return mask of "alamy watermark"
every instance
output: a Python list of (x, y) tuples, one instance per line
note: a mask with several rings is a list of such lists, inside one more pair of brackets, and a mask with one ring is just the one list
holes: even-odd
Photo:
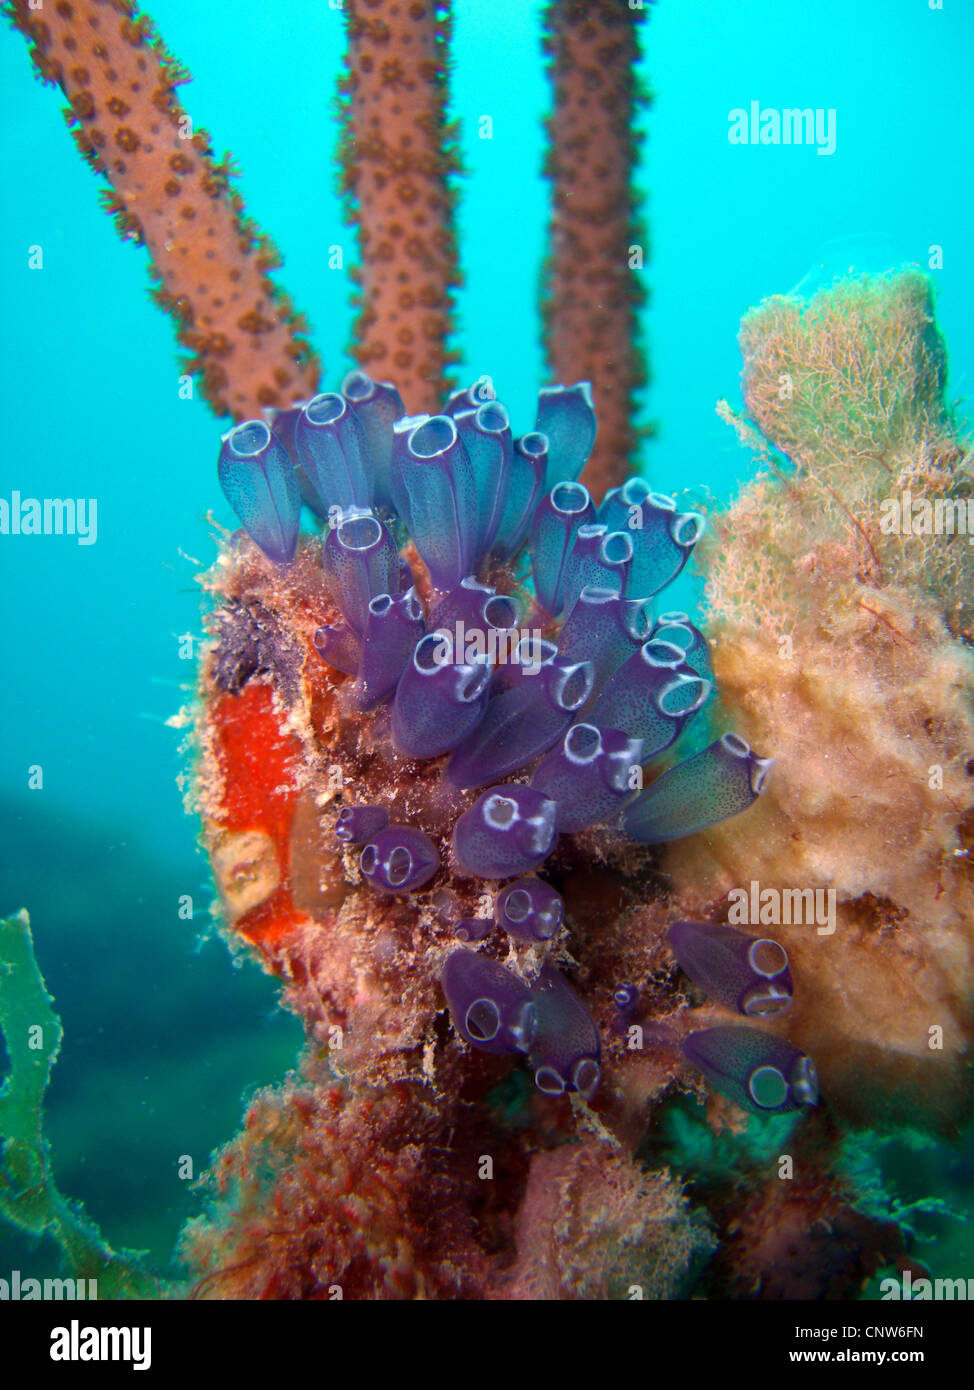
[(46, 498), (24, 497), (20, 491), (13, 490), (9, 499), (0, 496), (0, 535), (62, 535), (75, 536), (79, 545), (93, 545), (97, 539), (97, 498)]
[(737, 926), (815, 925), (819, 936), (833, 935), (836, 928), (836, 889), (791, 889), (761, 888), (759, 881), (752, 880), (748, 888), (734, 888), (727, 894), (730, 905), (728, 924)]
[(536, 675), (541, 671), (550, 652), (550, 644), (545, 643), (540, 630), (496, 627), (485, 629), (467, 627), (462, 620), (458, 620), (452, 630), (446, 627), (437, 628), (431, 635), (439, 640), (430, 644), (429, 659), (433, 665), (465, 664), (470, 665), (518, 665), (526, 677)]
[(151, 1366), (151, 1327), (125, 1326), (112, 1327), (98, 1326), (81, 1326), (79, 1319), (73, 1319), (68, 1326), (58, 1326), (51, 1330), (50, 1360), (55, 1361), (91, 1362), (124, 1361), (132, 1363), (132, 1368), (137, 1371), (148, 1370)]
[(52, 1279), (24, 1278), (19, 1270), (12, 1270), (9, 1279), (0, 1277), (0, 1301), (23, 1301), (46, 1300), (58, 1301), (97, 1300), (97, 1280), (64, 1278)]
[(747, 108), (734, 108), (728, 114), (728, 141), (737, 145), (816, 145), (818, 155), (832, 155), (836, 148), (836, 108), (762, 108), (758, 100), (752, 100)]
[(887, 497), (880, 502), (880, 532), (885, 535), (917, 536), (932, 535), (942, 536), (967, 535), (969, 544), (974, 544), (974, 498), (915, 497), (908, 488), (898, 496)]
[(882, 1301), (968, 1301), (974, 1298), (974, 1278), (959, 1278), (951, 1279), (915, 1277), (908, 1267), (900, 1278), (890, 1277), (883, 1279), (880, 1284), (880, 1297)]

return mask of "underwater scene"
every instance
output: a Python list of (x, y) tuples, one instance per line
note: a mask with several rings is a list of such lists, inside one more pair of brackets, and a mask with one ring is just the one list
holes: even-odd
[(152, 0), (5, 0), (0, 46), (4, 184), (1, 261), (8, 441), (0, 457), (3, 701), (0, 881), (0, 1300), (637, 1301), (902, 1304), (974, 1299), (974, 462), (970, 387), (974, 367), (974, 8), (952, 0), (308, 0)]

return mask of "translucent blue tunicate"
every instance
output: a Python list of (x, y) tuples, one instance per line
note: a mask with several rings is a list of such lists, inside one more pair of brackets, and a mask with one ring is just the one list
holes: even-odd
[(224, 436), (218, 462), (218, 477), (223, 492), (243, 527), (268, 558), (278, 563), (288, 562), (294, 558), (298, 537), (301, 500), (293, 466), (284, 447), (262, 420), (249, 420), (235, 427)]
[(595, 509), (587, 489), (578, 482), (564, 482), (556, 485), (538, 504), (531, 524), (530, 549), (536, 597), (543, 610), (552, 617), (559, 616), (564, 606), (563, 582), (567, 559), (581, 526), (595, 522)]
[(515, 1055), (525, 1053), (534, 1040), (536, 1028), (536, 1012), (528, 986), (506, 967), (481, 953), (459, 949), (447, 956), (441, 977), (441, 983), (456, 1030), (467, 1043), (483, 1051), (497, 1055)]
[(555, 803), (535, 789), (519, 785), (490, 787), (456, 823), (453, 838), (454, 855), (461, 872), (487, 879), (502, 879), (521, 875), (536, 869), (550, 853), (557, 837)]
[(452, 750), (481, 719), (488, 694), (490, 667), (486, 660), (472, 663), (453, 659), (451, 643), (435, 632), (427, 635), (418, 642), (396, 688), (392, 709), (391, 724), (393, 741), (400, 752), (413, 757), (433, 758)]
[(394, 691), (417, 643), (426, 632), (422, 607), (414, 588), (397, 595), (379, 595), (370, 602), (368, 619), (363, 637), (356, 693), (362, 708), (370, 708), (384, 699)]
[(707, 641), (700, 629), (694, 625), (686, 614), (681, 612), (667, 612), (659, 615), (653, 627), (652, 638), (669, 642), (682, 647), (685, 662), (703, 678), (713, 682), (714, 674)]
[(306, 402), (301, 402), (289, 407), (268, 409), (264, 412), (274, 434), (284, 448), (294, 468), (302, 503), (315, 513), (320, 519), (325, 520), (325, 511), (321, 501), (305, 474), (298, 457), (295, 445), (295, 427)]
[(539, 394), (535, 429), (548, 437), (548, 453), (547, 470), (543, 490), (548, 493), (559, 481), (577, 479), (588, 459), (595, 441), (597, 427), (590, 383), (581, 382), (569, 387), (560, 385), (542, 389)]
[(644, 758), (642, 742), (617, 729), (602, 729), (584, 721), (571, 726), (560, 741), (544, 758), (532, 777), (530, 784), (556, 802), (558, 833), (574, 833), (615, 816), (624, 805), (636, 795), (641, 784), (640, 765)]
[(592, 669), (589, 663), (572, 663), (556, 655), (546, 660), (535, 675), (524, 674), (515, 684), (495, 695), (489, 700), (480, 721), (458, 746), (448, 766), (448, 776), (455, 786), (471, 788), (510, 774), (542, 754), (560, 738), (591, 693)]
[(511, 936), (528, 944), (551, 940), (558, 932), (564, 919), (564, 899), (552, 886), (532, 875), (517, 880), (505, 888), (497, 895), (494, 906), (494, 921)]
[(372, 476), (374, 506), (384, 509), (391, 509), (393, 504), (389, 487), (389, 470), (394, 424), (406, 414), (400, 393), (391, 383), (374, 381), (365, 371), (354, 369), (347, 374), (341, 383), (341, 393), (350, 406), (364, 434), (367, 446), (368, 463)]
[(373, 473), (366, 436), (347, 400), (339, 393), (322, 393), (307, 402), (294, 425), (294, 448), (304, 474), (319, 501), (318, 513), (329, 517), (331, 508), (371, 507), (373, 494)]
[(408, 417), (395, 425), (390, 471), (390, 486), (394, 504), (429, 572), (433, 584), (440, 589), (454, 588), (473, 568), (472, 559), (478, 532), (478, 509), (472, 462), (452, 417), (441, 415), (428, 417)]
[(664, 773), (625, 810), (622, 817), (622, 827), (629, 837), (642, 843), (660, 843), (680, 838), (711, 826), (751, 806), (764, 789), (772, 760), (758, 757), (743, 738), (730, 732), (698, 753)]
[(647, 642), (613, 674), (587, 712), (588, 721), (601, 727), (619, 729), (642, 741), (645, 759), (655, 756), (671, 745), (682, 731), (690, 717), (700, 709), (710, 693), (710, 683), (700, 678), (685, 662), (682, 649), (674, 644), (654, 639)]
[(585, 586), (581, 591), (559, 634), (558, 649), (563, 656), (576, 660), (586, 659), (592, 662), (596, 679), (596, 689), (600, 689), (611, 674), (649, 639), (652, 626), (648, 601), (623, 599), (616, 590)]
[(682, 970), (715, 1001), (748, 1017), (766, 1017), (783, 1013), (791, 1006), (793, 989), (787, 952), (779, 942), (767, 937), (753, 937), (726, 925), (681, 919), (670, 925), (667, 934), (670, 945)]
[(536, 1087), (547, 1095), (560, 1095), (567, 1091), (576, 1091), (588, 1098), (595, 1092), (601, 1078), (601, 1049), (598, 1029), (586, 1006), (559, 971), (546, 958), (531, 994), (537, 1016), (535, 1035), (529, 1051), (528, 1062), (533, 1069)]
[(428, 627), (430, 631), (442, 630), (455, 636), (461, 625), (465, 635), (472, 638), (480, 633), (489, 646), (491, 632), (515, 632), (520, 617), (521, 605), (516, 597), (499, 593), (491, 587), (478, 581), (472, 576), (466, 576), (457, 587), (444, 594), (435, 604), (430, 614)]
[(617, 490), (604, 501), (600, 510), (600, 520), (614, 521), (624, 506), (626, 515), (618, 522), (618, 530), (632, 538), (633, 555), (627, 579), (627, 595), (634, 598), (650, 597), (674, 580), (684, 567), (705, 527), (703, 515), (694, 512), (678, 513), (674, 501), (667, 495), (649, 492), (638, 501), (643, 488), (631, 480), (621, 489)]
[(819, 1096), (818, 1080), (812, 1059), (786, 1040), (754, 1028), (730, 1025), (713, 1028), (689, 1034), (682, 1046), (682, 1051), (689, 1061), (703, 1072), (714, 1088), (745, 1110), (753, 1113), (790, 1112), (817, 1104)]
[(336, 821), (335, 836), (342, 844), (360, 845), (365, 843), (389, 824), (389, 814), (385, 808), (377, 805), (356, 805), (343, 807)]
[(458, 432), (471, 459), (476, 495), (476, 528), (471, 550), (470, 565), (473, 570), (491, 550), (501, 524), (510, 486), (514, 446), (508, 414), (501, 402), (491, 400), (479, 405), (476, 409), (455, 415)]
[(598, 521), (606, 527), (608, 531), (629, 529), (629, 524), (646, 499), (651, 495), (652, 490), (648, 482), (640, 477), (630, 477), (625, 483), (607, 492), (598, 509)]
[(337, 523), (326, 530), (322, 545), (322, 562), (331, 595), (348, 623), (359, 633), (364, 631), (368, 617), (368, 604), (378, 594), (398, 592), (400, 580), (400, 557), (394, 539), (385, 524), (370, 510), (349, 507)]
[(633, 553), (633, 541), (626, 532), (608, 532), (602, 524), (588, 523), (579, 527), (572, 546), (565, 561), (562, 583), (563, 608), (570, 613), (574, 607), (583, 588), (592, 587), (611, 590), (623, 595), (629, 592), (629, 576)]
[(414, 827), (402, 825), (390, 825), (373, 835), (360, 852), (359, 865), (364, 879), (377, 891), (390, 894), (405, 894), (415, 891), (436, 874), (440, 864), (439, 853), (433, 841), (423, 832)]
[(348, 675), (356, 675), (359, 670), (362, 652), (360, 635), (343, 622), (325, 625), (315, 631), (313, 639), (315, 647), (325, 664)]
[(537, 504), (544, 491), (548, 457), (548, 439), (543, 433), (531, 432), (515, 440), (510, 467), (510, 479), (500, 521), (491, 551), (499, 559), (513, 558), (527, 537)]

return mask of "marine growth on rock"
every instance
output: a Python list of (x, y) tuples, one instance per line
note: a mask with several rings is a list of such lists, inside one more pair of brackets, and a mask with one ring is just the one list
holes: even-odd
[[(219, 481), (246, 534), (266, 559), (270, 584), (300, 581), (306, 602), (329, 617), (310, 631), (315, 663), (327, 670), (346, 733), (373, 754), (369, 777), (339, 776), (340, 804), (330, 824), (334, 853), (343, 852), (344, 877), (383, 897), (407, 897), (417, 914), (447, 895), (454, 903), (455, 942), (437, 971), (457, 1034), (473, 1048), (524, 1059), (543, 1093), (594, 1095), (601, 1076), (599, 1029), (567, 977), (570, 961), (564, 899), (543, 874), (560, 838), (596, 828), (618, 843), (657, 844), (689, 834), (747, 809), (763, 788), (770, 763), (730, 732), (658, 775), (657, 766), (713, 694), (712, 671), (705, 638), (685, 613), (658, 610), (659, 594), (680, 574), (704, 529), (704, 519), (635, 477), (609, 493), (598, 508), (578, 479), (596, 439), (596, 418), (588, 383), (542, 389), (533, 428), (515, 435), (506, 409), (481, 382), (449, 396), (440, 415), (407, 416), (395, 387), (354, 369), (337, 391), (235, 426), (222, 439)], [(405, 815), (395, 796), (418, 763), (428, 764), (426, 814)], [(225, 650), (233, 638), (224, 610), (214, 673), (236, 668)], [(299, 544), (302, 505), (310, 511), (320, 535)]]

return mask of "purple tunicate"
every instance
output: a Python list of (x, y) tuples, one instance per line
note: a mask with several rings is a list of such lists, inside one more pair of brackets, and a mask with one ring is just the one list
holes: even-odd
[(628, 534), (620, 531), (610, 532), (600, 524), (586, 523), (578, 528), (572, 547), (565, 560), (562, 581), (563, 608), (570, 613), (575, 605), (583, 588), (590, 587), (613, 590), (623, 596), (627, 593), (628, 576), (633, 554), (633, 542)]
[(372, 511), (361, 508), (347, 508), (335, 525), (326, 530), (322, 544), (322, 563), (330, 593), (349, 625), (357, 632), (363, 632), (368, 620), (368, 605), (374, 596), (398, 593), (400, 577), (400, 557), (394, 540), (387, 527)]
[(546, 959), (531, 994), (537, 1013), (537, 1027), (534, 1041), (529, 1051), (529, 1063), (534, 1070), (535, 1084), (544, 1094), (557, 1095), (573, 1089), (589, 1099), (601, 1080), (601, 1050), (598, 1029), (583, 1002), (560, 973)]
[(559, 744), (546, 755), (532, 776), (531, 784), (557, 803), (557, 826), (559, 833), (574, 833), (611, 818), (637, 793), (639, 783), (637, 779), (643, 757), (641, 742), (616, 729), (603, 729), (586, 722), (570, 726)]
[(307, 402), (299, 401), (288, 407), (272, 407), (264, 410), (265, 418), (273, 433), (287, 453), (293, 464), (297, 463), (294, 441), (294, 434), (297, 421)]
[(456, 389), (449, 393), (444, 409), (444, 413), (456, 417), (461, 414), (475, 411), (482, 405), (496, 400), (496, 393), (491, 380), (487, 375), (483, 375), (467, 387)]
[(769, 938), (756, 938), (736, 931), (730, 926), (682, 920), (671, 925), (667, 931), (670, 944), (682, 970), (714, 1000), (749, 1017), (761, 1017), (784, 1012), (792, 1003), (792, 983), (787, 953), (781, 944)]
[(581, 591), (561, 630), (558, 640), (558, 650), (564, 656), (573, 660), (590, 660), (595, 671), (597, 689), (650, 638), (651, 622), (647, 601), (623, 599), (617, 590), (586, 586)]
[(642, 740), (644, 760), (655, 756), (671, 745), (681, 733), (687, 722), (706, 700), (711, 690), (710, 682), (702, 679), (685, 661), (683, 650), (674, 644), (655, 639), (647, 642), (612, 675), (586, 715), (588, 721), (601, 727), (621, 729), (631, 736)]
[(401, 894), (413, 892), (433, 877), (439, 867), (440, 859), (435, 845), (429, 836), (415, 828), (401, 825), (391, 825), (372, 836), (360, 853), (359, 864), (362, 874), (372, 887), (384, 893)]
[(472, 656), (486, 655), (491, 662), (506, 659), (510, 648), (518, 642), (517, 629), (521, 606), (515, 597), (497, 593), (493, 588), (479, 582), (472, 576), (466, 576), (457, 587), (442, 596), (433, 607), (428, 622), (429, 632), (445, 632), (455, 644), (454, 658), (470, 660)]
[(503, 786), (487, 789), (457, 822), (453, 837), (453, 847), (458, 865), (464, 873), (487, 879), (503, 879), (526, 873), (538, 867), (552, 850), (557, 835), (555, 803), (534, 789), (523, 786)]
[(702, 1071), (715, 1089), (742, 1108), (755, 1113), (789, 1112), (817, 1104), (819, 1093), (816, 1071), (812, 1059), (785, 1040), (758, 1030), (741, 1026), (724, 1026), (693, 1033), (683, 1043), (682, 1050), (687, 1059)]
[(495, 669), (493, 687), (495, 693), (514, 688), (525, 682), (533, 684), (545, 665), (553, 661), (559, 654), (556, 644), (531, 632), (519, 635), (516, 631), (508, 635), (518, 639), (508, 648), (503, 662)]
[(243, 527), (268, 558), (278, 563), (290, 562), (295, 554), (299, 529), (301, 500), (294, 468), (285, 449), (263, 420), (249, 420), (233, 428), (223, 437), (218, 463), (218, 478), (225, 497), (234, 510)]
[(660, 615), (654, 624), (651, 636), (653, 640), (662, 640), (678, 646), (683, 650), (685, 662), (702, 677), (713, 682), (714, 674), (707, 641), (700, 629), (696, 627), (684, 612), (668, 612)]
[(501, 516), (492, 547), (492, 552), (498, 559), (513, 559), (526, 539), (538, 501), (545, 491), (545, 480), (548, 461), (548, 439), (543, 433), (531, 432), (517, 439), (514, 444), (510, 465), (508, 486)]
[(611, 1024), (612, 1030), (617, 1036), (626, 1036), (631, 1025), (642, 1016), (640, 991), (636, 985), (630, 982), (621, 982), (613, 991), (613, 1002), (616, 1012)]
[(536, 1024), (536, 1010), (530, 990), (520, 979), (504, 966), (480, 953), (459, 949), (448, 955), (442, 971), (441, 982), (456, 1030), (465, 1041), (481, 1050), (497, 1055), (513, 1055), (527, 1052), (534, 1040)]
[(505, 407), (497, 400), (489, 400), (470, 410), (455, 414), (457, 428), (472, 463), (477, 503), (476, 527), (470, 558), (472, 569), (490, 552), (502, 520), (510, 486), (513, 455), (513, 443), (509, 418)]
[(523, 877), (505, 888), (495, 897), (494, 920), (512, 937), (530, 943), (551, 940), (557, 933), (564, 919), (564, 899), (555, 889), (543, 881), (533, 877)]
[(348, 675), (354, 675), (358, 673), (362, 657), (360, 636), (344, 623), (337, 623), (322, 626), (315, 631), (313, 639), (315, 647), (322, 659), (326, 664)]
[(548, 437), (548, 467), (543, 491), (550, 491), (559, 481), (576, 479), (582, 470), (590, 454), (595, 441), (597, 425), (590, 383), (581, 381), (570, 387), (560, 385), (540, 389), (535, 429)]
[(365, 371), (354, 369), (344, 377), (341, 386), (341, 393), (352, 409), (366, 440), (368, 463), (372, 476), (374, 505), (386, 509), (392, 509), (392, 500), (389, 488), (389, 465), (393, 439), (393, 425), (407, 413), (398, 391), (391, 383), (374, 381)]
[(493, 924), (490, 919), (474, 918), (462, 918), (456, 925), (454, 929), (454, 936), (461, 941), (472, 943), (485, 939), (492, 929)]
[(363, 640), (358, 674), (357, 693), (361, 708), (370, 708), (393, 692), (417, 643), (425, 633), (423, 610), (413, 587), (393, 597), (387, 594), (378, 596), (369, 603), (369, 615)]
[(670, 499), (658, 494), (650, 494), (641, 507), (642, 526), (632, 530), (634, 553), (627, 592), (634, 597), (645, 597), (655, 594), (672, 582), (682, 570), (705, 529), (705, 518), (698, 512), (678, 512)]
[(545, 752), (561, 737), (591, 693), (593, 680), (591, 665), (585, 662), (575, 664), (555, 655), (543, 663), (535, 676), (524, 675), (517, 683), (495, 695), (489, 700), (481, 720), (458, 746), (449, 764), (448, 775), (455, 786), (467, 788), (478, 786), (511, 773)]
[(431, 894), (429, 902), (436, 915), (438, 921), (446, 925), (454, 925), (459, 922), (462, 914), (459, 899), (456, 893), (450, 888), (443, 886), (436, 890)]
[(388, 811), (383, 807), (372, 805), (345, 806), (339, 813), (334, 832), (337, 839), (343, 843), (353, 845), (364, 844), (388, 826), (389, 820)]
[(294, 425), (294, 448), (302, 470), (319, 502), (319, 514), (328, 515), (332, 507), (371, 507), (373, 495), (373, 478), (365, 433), (348, 401), (338, 393), (325, 392), (308, 401)]
[(744, 739), (732, 732), (663, 774), (624, 811), (621, 822), (624, 833), (639, 843), (662, 843), (689, 835), (737, 814), (753, 804), (764, 789), (772, 760), (757, 756)]
[(448, 415), (408, 417), (396, 423), (390, 466), (390, 487), (396, 510), (407, 525), (413, 541), (428, 568), (433, 585), (441, 589), (452, 589), (472, 570), (477, 531), (477, 503), (473, 467), (454, 420)]
[(394, 695), (391, 724), (393, 741), (398, 751), (413, 757), (434, 758), (453, 749), (481, 718), (487, 699), (491, 672), (486, 659), (471, 663), (452, 660), (452, 643), (438, 633), (430, 633), (420, 639), (403, 671)]
[(675, 579), (684, 566), (705, 527), (703, 515), (694, 512), (680, 513), (670, 496), (649, 491), (643, 479), (633, 478), (608, 494), (599, 508), (599, 521), (608, 527), (625, 532), (632, 537), (633, 553), (626, 593), (633, 598), (650, 597)]
[(289, 407), (265, 409), (264, 414), (274, 434), (285, 449), (294, 469), (302, 503), (311, 509), (320, 519), (324, 520), (325, 514), (321, 500), (305, 474), (300, 462), (295, 445), (295, 430), (297, 422), (307, 402), (302, 400)]
[(530, 549), (537, 601), (547, 614), (557, 618), (563, 607), (563, 580), (566, 560), (580, 528), (595, 521), (595, 509), (587, 489), (578, 482), (559, 482), (542, 498), (535, 511), (531, 525)]
[(621, 486), (608, 490), (598, 508), (598, 521), (610, 531), (629, 529), (629, 522), (635, 519), (635, 514), (652, 492), (649, 483), (639, 476), (629, 477)]

